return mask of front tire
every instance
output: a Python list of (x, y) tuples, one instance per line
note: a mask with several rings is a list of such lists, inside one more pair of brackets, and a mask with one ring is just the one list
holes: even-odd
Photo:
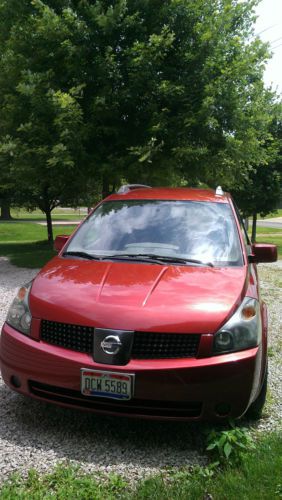
[(250, 406), (247, 411), (245, 415), (247, 419), (254, 420), (258, 420), (261, 418), (264, 405), (265, 405), (267, 391), (267, 387), (268, 371), (266, 366), (266, 368), (263, 383), (260, 392), (255, 400)]

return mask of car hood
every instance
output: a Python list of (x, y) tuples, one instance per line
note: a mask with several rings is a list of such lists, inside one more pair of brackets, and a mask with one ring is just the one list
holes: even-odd
[(30, 295), (30, 306), (33, 317), (47, 319), (54, 321), (107, 328), (145, 331), (143, 330), (186, 333), (213, 333), (219, 328), (241, 303), (247, 284), (247, 271), (244, 267), (215, 268), (195, 266), (183, 266), (120, 262), (100, 262), (56, 257), (42, 269), (34, 280)]

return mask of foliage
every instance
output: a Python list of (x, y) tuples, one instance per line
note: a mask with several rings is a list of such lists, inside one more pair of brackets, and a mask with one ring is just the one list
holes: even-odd
[(276, 209), (272, 212), (266, 215), (267, 218), (271, 218), (282, 217), (282, 209), (280, 208), (278, 209)]
[(277, 498), (281, 498), (281, 468), (282, 444), (281, 435), (276, 433), (266, 435), (258, 441), (256, 449), (244, 457), (242, 463), (231, 468), (218, 469), (215, 473), (211, 474), (210, 467), (192, 467), (168, 470), (144, 480), (138, 480), (129, 485), (121, 476), (113, 475), (85, 474), (77, 468), (63, 464), (59, 465), (52, 471), (46, 474), (40, 474), (30, 470), (27, 478), (20, 478), (19, 475), (14, 475), (0, 487), (0, 500), (28, 500), (34, 500), (52, 498), (62, 499), (66, 498), (84, 500), (101, 499), (106, 500), (122, 498), (124, 500), (140, 500), (152, 498), (156, 500), (169, 500), (173, 498), (181, 500), (201, 500), (205, 498), (225, 499), (236, 500), (241, 497), (247, 500)]
[[(77, 102), (79, 90), (70, 80), (66, 88), (63, 71), (57, 72), (52, 62), (48, 64), (47, 57), (52, 58), (52, 43), (58, 44), (58, 51), (63, 34), (57, 33), (57, 38), (53, 40), (54, 26), (52, 16), (48, 16), (42, 2), (13, 2), (15, 10), (11, 11), (11, 2), (1, 1), (0, 6), (0, 15), (1, 27), (4, 23), (11, 26), (1, 43), (2, 52), (0, 78), (0, 96), (2, 112), (0, 125), (1, 137), (0, 156), (2, 160), (4, 175), (18, 187), (19, 195), (15, 197), (17, 204), (23, 204), (28, 208), (38, 207), (46, 214), (48, 226), (48, 237), (52, 241), (51, 210), (60, 203), (74, 201), (80, 189), (80, 170), (76, 167), (81, 149), (79, 132), (82, 119), (81, 110)], [(50, 37), (44, 46), (44, 32), (53, 26), (53, 32), (49, 33)], [(57, 84), (53, 85), (55, 79)]]
[(107, 478), (102, 482), (94, 481), (91, 476), (83, 476), (77, 467), (71, 466), (66, 466), (62, 464), (55, 468), (53, 472), (42, 477), (33, 469), (29, 470), (27, 478), (24, 483), (17, 473), (12, 477), (10, 485), (6, 484), (2, 489), (1, 495), (1, 499), (19, 498), (23, 500), (46, 498), (46, 492), (51, 498), (63, 499), (67, 498), (81, 500), (89, 500), (95, 498), (95, 500), (113, 500), (119, 498), (121, 493), (125, 491), (127, 484), (121, 477), (114, 474), (109, 474)]
[[(150, 498), (167, 500), (171, 498), (188, 499), (201, 499), (205, 498), (226, 499), (235, 500), (239, 498), (243, 498), (247, 500), (252, 500), (256, 498), (266, 499), (271, 498), (279, 498), (279, 493), (281, 490), (280, 471), (281, 467), (281, 447), (282, 443), (280, 433), (269, 434), (258, 440), (256, 448), (245, 454), (240, 464), (225, 467), (217, 470), (213, 470), (213, 475), (202, 476), (200, 469), (191, 467), (189, 471), (182, 471), (180, 479), (178, 471), (172, 474), (167, 478), (164, 473), (163, 478), (152, 478), (143, 483), (137, 490), (137, 494), (133, 498), (137, 499)], [(202, 468), (202, 471), (210, 470), (210, 466)]]
[(185, 0), (118, 0), (114, 2), (83, 0), (0, 0), (0, 103), (2, 111), (0, 122), (0, 155), (3, 167), (0, 172), (0, 189), (8, 199), (16, 185), (15, 193), (29, 209), (37, 206), (45, 212), (51, 240), (51, 211), (59, 203), (74, 203), (85, 199), (90, 205), (91, 196), (99, 191), (107, 195), (122, 179), (159, 184), (179, 184), (181, 180), (193, 184), (203, 181), (212, 186), (240, 178), (248, 165), (267, 164), (273, 151), (269, 126), (272, 120), (275, 95), (263, 87), (262, 75), (264, 64), (269, 56), (267, 46), (252, 35), (256, 0), (196, 0), (192, 2)]
[[(14, 148), (9, 146), (9, 140), (7, 137), (7, 142), (0, 144), (0, 198), (1, 214), (1, 218), (10, 218), (8, 213), (5, 214), (5, 207), (10, 206), (10, 205), (15, 197), (15, 183), (11, 174), (11, 166), (13, 158), (14, 152)], [(10, 211), (8, 207), (8, 212)]]
[[(244, 173), (243, 178), (230, 187), (230, 189), (244, 217), (253, 216), (252, 241), (256, 241), (256, 226), (257, 214), (264, 216), (275, 210), (281, 197), (282, 173), (282, 134), (281, 105), (277, 105), (275, 114), (273, 114), (273, 121), (270, 125), (270, 142), (267, 146), (269, 151), (269, 161), (265, 163), (262, 155), (262, 160), (255, 165), (249, 164)], [(267, 145), (262, 144), (262, 152)]]
[(207, 446), (206, 450), (211, 453), (216, 462), (217, 463), (223, 465), (237, 465), (241, 463), (245, 454), (251, 450), (255, 449), (255, 444), (248, 430), (242, 427), (238, 427), (231, 421), (231, 429), (217, 431), (213, 429), (207, 436)]
[(277, 485), (277, 489), (276, 489), (275, 493), (277, 496), (277, 498), (282, 498), (282, 483), (278, 483)]
[(275, 165), (262, 165), (258, 167), (250, 169), (240, 187), (231, 190), (241, 210), (244, 217), (249, 217), (255, 214), (260, 213), (262, 217), (264, 217), (276, 208), (281, 195), (282, 169), (281, 170), (281, 174)]

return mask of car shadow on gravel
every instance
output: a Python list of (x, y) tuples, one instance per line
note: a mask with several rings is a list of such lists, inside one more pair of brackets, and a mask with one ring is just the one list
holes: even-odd
[(19, 454), (28, 448), (31, 454), (35, 457), (38, 452), (50, 455), (58, 462), (64, 460), (76, 461), (101, 466), (115, 466), (121, 463), (125, 466), (159, 467), (166, 466), (178, 466), (196, 463), (205, 463), (206, 459), (204, 452), (204, 435), (209, 426), (201, 423), (173, 422), (164, 422), (114, 417), (99, 416), (70, 409), (61, 408), (24, 397), (11, 391), (2, 384), (0, 388), (1, 412), (0, 440), (10, 446), (17, 446)]

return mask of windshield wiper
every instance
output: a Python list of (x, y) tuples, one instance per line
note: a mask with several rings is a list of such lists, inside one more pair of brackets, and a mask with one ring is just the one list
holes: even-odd
[(81, 251), (65, 251), (63, 254), (63, 256), (75, 256), (80, 257), (85, 259), (94, 260), (101, 260), (100, 257), (89, 254), (87, 252)]
[(215, 267), (211, 262), (204, 262), (200, 260), (183, 258), (168, 256), (163, 256), (155, 254), (147, 253), (149, 254), (123, 254), (103, 255), (99, 256), (93, 255), (83, 251), (67, 251), (63, 253), (63, 256), (70, 256), (79, 257), (90, 260), (99, 260), (97, 261), (106, 260), (131, 260), (140, 261), (159, 264), (163, 264), (168, 263), (185, 265), (188, 264), (194, 264), (202, 266)]
[(200, 260), (194, 259), (184, 258), (169, 256), (161, 256), (153, 254), (140, 254), (146, 257), (153, 258), (163, 262), (179, 263), (182, 264), (193, 263), (198, 265), (205, 266), (214, 267), (212, 263), (210, 262), (205, 262)]
[(185, 264), (189, 263), (193, 263), (198, 265), (205, 266), (214, 267), (214, 265), (210, 262), (205, 262), (197, 259), (183, 258), (168, 256), (160, 256), (152, 254), (148, 254), (149, 257), (155, 258), (161, 261), (166, 262)]
[(117, 254), (105, 256), (104, 255), (103, 259), (128, 260), (138, 260), (146, 262), (156, 263), (160, 264), (161, 263), (172, 263), (185, 265), (190, 263), (195, 264), (202, 266), (215, 267), (211, 262), (204, 262), (200, 260), (185, 258), (181, 258), (169, 256), (162, 256), (155, 254), (147, 253), (149, 254)]
[(112, 254), (114, 255), (109, 255), (103, 256), (101, 260), (131, 260), (145, 262), (153, 263), (158, 264), (162, 264), (162, 262), (158, 258), (150, 256), (149, 254)]

